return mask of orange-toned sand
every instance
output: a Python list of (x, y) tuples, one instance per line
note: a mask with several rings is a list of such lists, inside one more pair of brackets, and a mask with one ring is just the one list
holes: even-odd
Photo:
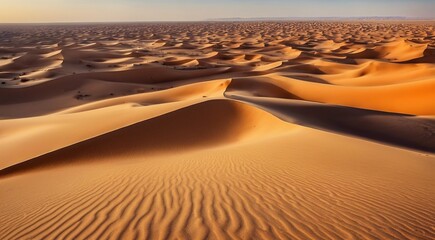
[(435, 239), (435, 24), (431, 22), (382, 22), (376, 23), (288, 22), (252, 23), (178, 23), (26, 26), (3, 25), (0, 31), (0, 239), (367, 239)]

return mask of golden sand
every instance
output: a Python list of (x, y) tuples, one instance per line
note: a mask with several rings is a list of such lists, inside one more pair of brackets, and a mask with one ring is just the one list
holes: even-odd
[(313, 22), (288, 22), (252, 23), (180, 23), (26, 26), (0, 25), (0, 239), (418, 239), (435, 239), (435, 25), (431, 22), (410, 23), (388, 22), (351, 23)]

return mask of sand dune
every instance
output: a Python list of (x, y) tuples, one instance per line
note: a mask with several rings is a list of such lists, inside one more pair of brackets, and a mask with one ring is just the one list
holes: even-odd
[(302, 125), (344, 134), (356, 136), (389, 143), (408, 148), (421, 150), (434, 153), (435, 137), (433, 130), (435, 127), (435, 118), (432, 117), (428, 118), (374, 111), (370, 111), (361, 109), (308, 102), (299, 100), (292, 100), (261, 97), (252, 97), (234, 94), (229, 93), (227, 96), (259, 107), (269, 112), (286, 121)]
[(399, 84), (367, 87), (356, 87), (340, 86), (328, 84), (320, 84), (302, 80), (276, 75), (271, 75), (268, 82), (273, 82), (282, 88), (287, 90), (292, 94), (304, 100), (327, 103), (331, 103), (341, 105), (381, 111), (407, 114), (418, 115), (435, 115), (435, 110), (432, 105), (435, 101), (435, 95), (431, 94), (435, 91), (435, 79), (425, 80)]
[(238, 23), (176, 23), (70, 25), (0, 26), (0, 239), (418, 239), (435, 239), (435, 174), (435, 43), (433, 22), (369, 22), (365, 23), (301, 22), (244, 22)]
[[(434, 193), (431, 187), (433, 159), (417, 154), (357, 140), (307, 129), (288, 131), (284, 136), (255, 142), (168, 156), (117, 155), (107, 149), (91, 155), (71, 155), (70, 148), (39, 159), (59, 161), (59, 157), (66, 157), (66, 161), (57, 166), (32, 166), (34, 171), (21, 172), (25, 177), (19, 178), (20, 172), (2, 180), (2, 188), (12, 185), (22, 186), (11, 190), (3, 199), (9, 202), (7, 211), (2, 211), (2, 216), (11, 216), (2, 222), (4, 237), (15, 239), (30, 237), (43, 239), (48, 238), (86, 239), (113, 238), (146, 238), (157, 239), (190, 238), (289, 238), (296, 239), (319, 238), (343, 238), (356, 234), (360, 237), (369, 239), (386, 238), (412, 238), (429, 239), (433, 237), (433, 232), (424, 226), (434, 224), (430, 212), (434, 210), (431, 200)], [(35, 197), (21, 200), (19, 205), (15, 200), (22, 191), (26, 191)], [(56, 178), (57, 186), (49, 189), (39, 187), (30, 189), (28, 185), (46, 186)], [(320, 139), (329, 139), (330, 143), (318, 146), (314, 143)], [(25, 215), (12, 214), (18, 210), (30, 213)], [(93, 157), (100, 158), (98, 162), (89, 162)], [(346, 151), (336, 144), (346, 144)], [(76, 160), (68, 165), (71, 156)], [(282, 150), (293, 157), (284, 156)], [(138, 142), (130, 142), (131, 147)]]
[(172, 154), (192, 149), (212, 147), (235, 142), (241, 143), (245, 141), (255, 141), (257, 137), (265, 138), (269, 135), (274, 135), (292, 127), (271, 115), (243, 104), (225, 100), (212, 100), (186, 107), (128, 126), (90, 139), (68, 147), (64, 147), (58, 152), (48, 154), (50, 161), (44, 156), (20, 163), (15, 162), (9, 167), (3, 169), (1, 173), (8, 174), (26, 168), (33, 168), (37, 165), (44, 165), (57, 164), (61, 161), (70, 164), (78, 159), (85, 159), (88, 163), (94, 159), (104, 159), (104, 152), (111, 157), (133, 156), (138, 155), (142, 157), (158, 154)]
[(399, 40), (395, 40), (373, 48), (369, 48), (363, 51), (354, 54), (350, 54), (349, 57), (356, 58), (367, 58), (384, 59), (389, 60), (393, 62), (402, 62), (420, 58), (424, 56), (424, 53), (428, 46), (427, 44), (420, 44), (405, 40), (404, 38)]

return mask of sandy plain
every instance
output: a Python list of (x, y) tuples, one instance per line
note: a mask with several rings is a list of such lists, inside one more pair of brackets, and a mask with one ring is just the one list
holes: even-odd
[(431, 22), (275, 22), (211, 23), (160, 23), (64, 25), (0, 25), (0, 239), (435, 239), (435, 24)]

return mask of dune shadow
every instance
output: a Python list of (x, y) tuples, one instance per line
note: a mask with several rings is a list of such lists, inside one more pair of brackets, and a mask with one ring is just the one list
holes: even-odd
[(410, 115), (392, 113), (361, 109), (350, 107), (316, 103), (299, 100), (285, 100), (287, 99), (274, 100), (232, 95), (230, 98), (240, 100), (244, 102), (252, 104), (265, 110), (286, 121), (292, 122), (301, 125), (354, 136), (407, 148), (431, 153), (435, 153), (435, 119), (421, 118)]

